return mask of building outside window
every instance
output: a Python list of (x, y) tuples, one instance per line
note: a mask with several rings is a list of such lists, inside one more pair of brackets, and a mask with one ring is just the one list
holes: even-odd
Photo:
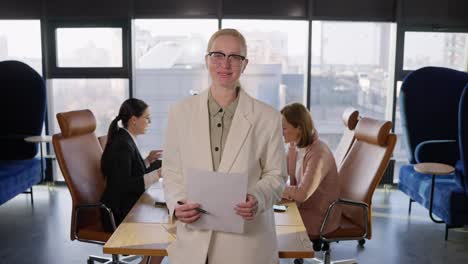
[(312, 45), (311, 50), (312, 56), (310, 106), (312, 114), (321, 137), (326, 140), (332, 149), (336, 148), (343, 131), (342, 113), (348, 107), (353, 107), (360, 111), (360, 115), (380, 119), (391, 120), (391, 115), (395, 45), (396, 27), (393, 23), (312, 21)]
[(40, 20), (0, 20), (0, 61), (7, 60), (15, 60), (23, 62), (27, 64), (37, 71), (42, 76), (42, 63), (41, 40), (41, 31)]
[(306, 104), (307, 69), (308, 39), (308, 21), (268, 20), (232, 19), (226, 19), (222, 21), (222, 28), (234, 28), (239, 30), (244, 36), (247, 42), (247, 55), (249, 63), (244, 74), (241, 78), (241, 83), (248, 92), (254, 97), (271, 105), (279, 110), (287, 104), (294, 102), (298, 102)]
[(135, 19), (134, 24), (133, 54), (134, 68), (134, 97), (142, 99), (151, 106), (152, 123), (146, 135), (139, 136), (139, 145), (144, 153), (152, 149), (162, 148), (165, 137), (169, 107), (176, 102), (188, 96), (192, 96), (209, 87), (210, 81), (204, 59), (209, 38), (218, 28), (218, 20), (214, 19)]

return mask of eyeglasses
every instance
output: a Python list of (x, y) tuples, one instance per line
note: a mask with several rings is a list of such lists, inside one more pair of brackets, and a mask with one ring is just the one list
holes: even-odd
[(227, 56), (227, 62), (231, 64), (231, 66), (235, 67), (239, 67), (241, 64), (246, 58), (246, 57), (241, 55), (235, 54), (231, 54), (227, 55), (222, 52), (219, 52), (216, 51), (212, 52), (208, 52), (207, 54), (210, 58), (213, 63), (217, 65), (221, 65), (225, 60)]

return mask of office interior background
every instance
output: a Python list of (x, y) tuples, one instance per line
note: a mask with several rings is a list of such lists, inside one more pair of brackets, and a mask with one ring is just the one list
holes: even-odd
[[(340, 0), (246, 1), (208, 0), (186, 1), (122, 0), (113, 1), (3, 0), (0, 4), (0, 60), (17, 60), (25, 62), (41, 74), (47, 82), (47, 117), (44, 134), (59, 133), (55, 113), (88, 108), (97, 116), (97, 135), (106, 135), (108, 124), (116, 116), (120, 102), (129, 97), (142, 98), (150, 104), (153, 123), (149, 132), (140, 141), (143, 152), (162, 147), (167, 119), (168, 108), (172, 103), (208, 87), (210, 81), (203, 61), (208, 37), (219, 28), (238, 28), (247, 38), (249, 64), (241, 82), (251, 95), (279, 109), (290, 102), (302, 102), (310, 108), (320, 135), (334, 149), (342, 133), (341, 113), (348, 106), (356, 107), (362, 115), (393, 121), (396, 134), (402, 134), (398, 102), (399, 88), (404, 77), (413, 70), (426, 66), (440, 66), (466, 71), (468, 62), (468, 2), (461, 0), (440, 1), (406, 0), (364, 0), (348, 1)], [(406, 162), (405, 141), (400, 139), (393, 156), (397, 167), (389, 169), (397, 175), (399, 163)], [(55, 164), (48, 174), (56, 180), (63, 180)], [(396, 183), (398, 176), (385, 182)]]
[[(55, 115), (60, 112), (90, 108), (97, 119), (96, 135), (105, 135), (110, 121), (116, 116), (121, 102), (130, 97), (142, 98), (151, 106), (152, 124), (147, 134), (141, 137), (139, 143), (144, 153), (163, 146), (169, 106), (179, 100), (209, 87), (209, 79), (204, 60), (208, 38), (219, 28), (235, 28), (241, 31), (247, 39), (249, 64), (241, 80), (243, 87), (253, 96), (279, 109), (290, 102), (302, 102), (309, 107), (321, 138), (334, 150), (344, 129), (341, 116), (344, 109), (351, 106), (359, 110), (362, 115), (392, 121), (399, 139), (388, 172), (387, 184), (398, 184), (398, 166), (407, 162), (398, 102), (399, 89), (405, 76), (412, 71), (425, 66), (439, 66), (464, 71), (468, 71), (468, 0), (185, 0), (0, 0), (0, 60), (19, 60), (29, 65), (42, 75), (46, 82), (47, 94), (47, 114), (43, 134), (50, 135), (60, 132)], [(64, 181), (54, 160), (47, 160), (48, 180)], [(52, 146), (44, 144), (44, 148), (53, 153)]]

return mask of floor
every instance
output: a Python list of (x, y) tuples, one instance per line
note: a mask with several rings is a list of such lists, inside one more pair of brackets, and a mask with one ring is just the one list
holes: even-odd
[[(372, 240), (367, 241), (364, 248), (358, 247), (356, 242), (341, 242), (332, 244), (332, 260), (339, 259), (357, 258), (359, 263), (468, 263), (468, 227), (449, 231), (449, 241), (444, 241), (444, 225), (432, 223), (429, 219), (427, 210), (417, 204), (413, 204), (412, 215), (408, 218), (408, 198), (398, 190), (390, 189), (378, 189), (374, 195), (373, 204), (373, 236)], [(40, 185), (34, 187), (34, 205), (31, 204), (30, 195), (22, 194), (0, 206), (0, 264), (14, 264), (32, 263), (36, 264), (63, 263), (85, 263), (88, 255), (103, 255), (101, 246), (71, 241), (69, 236), (71, 199), (66, 186), (52, 186)], [(281, 264), (293, 263), (293, 260), (281, 260)], [(313, 263), (310, 259), (303, 263)], [(317, 253), (317, 257), (321, 258), (321, 253)], [(164, 263), (168, 264), (169, 260), (165, 259)]]

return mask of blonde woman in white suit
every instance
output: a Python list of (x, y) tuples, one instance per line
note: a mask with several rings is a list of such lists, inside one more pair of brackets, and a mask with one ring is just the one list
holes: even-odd
[[(277, 240), (272, 205), (281, 199), (281, 195), (285, 186), (286, 164), (281, 132), (281, 114), (271, 107), (249, 96), (239, 85), (239, 79), (248, 64), (246, 43), (244, 37), (235, 29), (222, 29), (214, 34), (209, 41), (205, 59), (212, 83), (209, 89), (178, 103), (171, 108), (169, 115), (163, 161), (164, 188), (167, 204), (170, 211), (171, 221), (175, 221), (177, 228), (177, 239), (168, 248), (169, 258), (172, 264), (218, 264), (258, 263), (267, 264), (278, 263)], [(204, 216), (194, 209), (201, 206), (186, 200), (185, 177), (184, 170), (189, 168), (228, 173), (248, 173), (248, 189), (245, 201), (240, 201), (233, 210), (246, 220), (244, 234), (237, 234), (188, 228), (186, 224), (194, 222)], [(179, 205), (177, 201), (183, 201), (185, 205)]]

